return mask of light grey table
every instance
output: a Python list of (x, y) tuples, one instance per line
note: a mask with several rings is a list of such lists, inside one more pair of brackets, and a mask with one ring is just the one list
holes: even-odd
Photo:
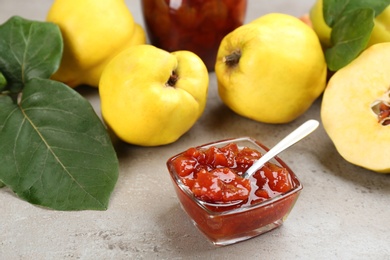
[[(282, 227), (250, 240), (230, 246), (219, 248), (212, 246), (192, 224), (180, 207), (171, 184), (165, 165), (167, 158), (191, 146), (225, 138), (244, 136), (252, 136), (271, 146), (293, 129), (309, 118), (319, 119), (320, 99), (302, 116), (292, 123), (283, 125), (269, 125), (255, 122), (241, 117), (229, 111), (222, 103), (217, 95), (215, 74), (210, 73), (210, 90), (205, 113), (192, 129), (174, 144), (161, 147), (145, 148), (122, 144), (119, 149), (120, 165), (120, 175), (107, 211), (60, 212), (40, 208), (29, 204), (19, 199), (7, 188), (0, 189), (0, 259), (287, 259), (390, 259), (390, 177), (374, 173), (349, 164), (340, 157), (322, 127), (304, 140), (280, 155), (298, 175), (305, 187), (293, 210)], [(292, 1), (288, 0), (259, 1), (249, 0), (247, 22), (268, 12), (281, 12), (299, 16), (308, 11), (315, 0)], [(15, 14), (31, 19), (43, 20), (52, 1), (46, 0), (27, 1), (23, 0), (0, 0), (0, 24)], [(80, 89), (83, 95), (90, 100), (98, 113), (100, 113), (98, 92), (94, 89)], [(127, 0), (128, 4), (137, 22), (143, 24), (139, 1)]]

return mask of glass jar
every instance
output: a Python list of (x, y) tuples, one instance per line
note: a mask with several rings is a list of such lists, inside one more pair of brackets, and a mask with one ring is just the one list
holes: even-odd
[(232, 31), (243, 24), (245, 17), (247, 4), (247, 0), (142, 0), (142, 9), (146, 30), (151, 44), (159, 48), (165, 49), (170, 52), (178, 50), (188, 50), (197, 54), (204, 62), (209, 71), (213, 71), (215, 64), (217, 52), (221, 41), (225, 35)]

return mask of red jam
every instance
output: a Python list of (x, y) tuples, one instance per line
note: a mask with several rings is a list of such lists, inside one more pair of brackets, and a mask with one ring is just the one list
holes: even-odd
[(219, 148), (212, 146), (207, 149), (190, 148), (182, 154), (174, 159), (172, 163), (174, 170), (180, 177), (182, 181), (193, 193), (199, 199), (207, 202), (218, 203), (226, 203), (240, 200), (244, 201), (239, 205), (249, 205), (267, 200), (292, 189), (293, 184), (288, 170), (275, 164), (268, 162), (252, 176), (248, 179), (243, 178), (242, 175), (253, 163), (261, 157), (261, 153), (253, 149), (246, 147), (240, 149), (234, 142), (223, 147)]
[(214, 0), (210, 1), (198, 0), (184, 0), (180, 1), (168, 0), (142, 0), (142, 7), (145, 25), (151, 44), (170, 52), (180, 50), (188, 50), (197, 54), (204, 62), (210, 72), (214, 69), (218, 49), (220, 43), (224, 36), (238, 27), (243, 24), (246, 11), (247, 0)]
[[(278, 165), (272, 163), (268, 163), (254, 174), (249, 180), (245, 179), (241, 176), (256, 160), (262, 156), (261, 152), (266, 151), (265, 147), (252, 138), (244, 138), (225, 140), (206, 147), (192, 148), (169, 159), (167, 165), (177, 196), (183, 208), (193, 221), (198, 229), (215, 245), (226, 245), (242, 241), (269, 231), (282, 225), (295, 203), (302, 188), (299, 180), (292, 170), (279, 158), (274, 158)], [(231, 206), (207, 206), (199, 205), (192, 194), (202, 200), (213, 202), (227, 202), (242, 199), (241, 203)], [(222, 147), (218, 146), (221, 142), (230, 143)], [(257, 150), (247, 147), (258, 146)], [(183, 190), (183, 186), (190, 188)]]

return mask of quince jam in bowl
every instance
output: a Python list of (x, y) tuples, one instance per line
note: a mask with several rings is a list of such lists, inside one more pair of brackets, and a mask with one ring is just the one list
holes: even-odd
[[(245, 240), (269, 231), (280, 226), (284, 221), (294, 205), (302, 189), (302, 185), (294, 173), (280, 158), (276, 157), (267, 163), (252, 176), (246, 180), (241, 176), (262, 154), (266, 153), (269, 149), (254, 139), (247, 137), (225, 140), (190, 148), (183, 152), (174, 156), (167, 161), (167, 166), (177, 195), (182, 207), (192, 220), (195, 225), (214, 245), (221, 246), (231, 244)], [(241, 201), (237, 204), (228, 206), (213, 206), (205, 205), (202, 201), (214, 203), (227, 203)]]

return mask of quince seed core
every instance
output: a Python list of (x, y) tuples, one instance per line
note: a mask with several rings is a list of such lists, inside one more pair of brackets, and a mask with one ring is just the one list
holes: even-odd
[(384, 126), (390, 125), (390, 88), (381, 98), (377, 100), (371, 105), (371, 109), (373, 113), (377, 116), (378, 120), (378, 122)]

